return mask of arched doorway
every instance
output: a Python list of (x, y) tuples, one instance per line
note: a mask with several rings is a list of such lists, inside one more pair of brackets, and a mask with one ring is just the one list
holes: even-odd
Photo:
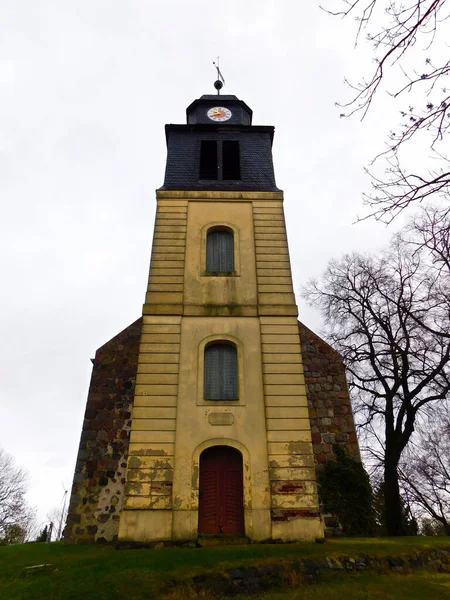
[(243, 470), (241, 453), (235, 449), (227, 446), (214, 446), (203, 451), (200, 458), (199, 505), (199, 522), (198, 529), (200, 534), (244, 534), (243, 483)]

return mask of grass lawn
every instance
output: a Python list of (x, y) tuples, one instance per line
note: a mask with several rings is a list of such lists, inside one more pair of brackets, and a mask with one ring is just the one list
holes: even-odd
[[(158, 598), (158, 590), (174, 577), (180, 579), (208, 570), (218, 570), (228, 567), (307, 557), (311, 558), (348, 555), (397, 556), (432, 547), (450, 547), (450, 539), (416, 537), (411, 538), (358, 539), (329, 540), (324, 544), (251, 545), (192, 549), (170, 548), (158, 550), (116, 550), (112, 547), (95, 545), (81, 546), (67, 546), (57, 543), (49, 547), (49, 562), (59, 570), (53, 574), (39, 574), (23, 579), (21, 574), (23, 567), (45, 563), (47, 549), (45, 544), (29, 544), (0, 548), (0, 600), (106, 600)], [(286, 598), (309, 600), (322, 598), (351, 600), (355, 599), (416, 598), (450, 598), (450, 576), (420, 571), (410, 575), (385, 574), (327, 575), (321, 583), (310, 585), (298, 591), (292, 589), (259, 596), (268, 600)], [(173, 600), (178, 598), (174, 590)]]

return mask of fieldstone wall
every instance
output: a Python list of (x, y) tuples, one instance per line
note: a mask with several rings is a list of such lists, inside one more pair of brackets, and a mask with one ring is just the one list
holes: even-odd
[(353, 457), (360, 459), (359, 450), (350, 400), (342, 357), (331, 347), (299, 321), (299, 326), (304, 372), (308, 401), (314, 455), (316, 464), (316, 470), (320, 470), (320, 465), (335, 458), (331, 446), (336, 443), (343, 445)]
[(140, 318), (96, 351), (93, 367), (75, 472), (64, 539), (68, 543), (87, 543), (116, 541), (118, 532), (119, 516), (123, 503), (123, 493), (131, 420), (131, 410), (133, 402), (142, 319)]
[(241, 594), (259, 594), (266, 591), (285, 589), (286, 597), (290, 596), (289, 588), (303, 588), (306, 583), (317, 584), (329, 573), (350, 574), (357, 572), (367, 572), (375, 577), (380, 573), (400, 573), (407, 574), (416, 569), (425, 569), (433, 573), (450, 573), (450, 548), (437, 548), (435, 549), (426, 549), (402, 556), (336, 556), (335, 554), (321, 558), (301, 558), (297, 560), (278, 560), (275, 564), (246, 565), (224, 569), (219, 572), (211, 572), (195, 575), (190, 579), (172, 580), (166, 592), (173, 590), (175, 586), (181, 597), (193, 597), (188, 591), (196, 593), (200, 597), (235, 597)]
[[(317, 474), (325, 462), (336, 459), (331, 447), (336, 443), (344, 446), (353, 457), (360, 461), (359, 450), (353, 416), (342, 357), (330, 346), (299, 321), (299, 326), (305, 381), (306, 385), (314, 456)], [(342, 535), (342, 529), (337, 518), (331, 514), (326, 514), (322, 511), (325, 528), (325, 536), (330, 537)]]

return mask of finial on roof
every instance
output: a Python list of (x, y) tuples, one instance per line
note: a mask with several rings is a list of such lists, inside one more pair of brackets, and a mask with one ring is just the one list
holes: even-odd
[(219, 61), (220, 57), (217, 57), (217, 65), (215, 61), (213, 61), (213, 65), (214, 65), (217, 71), (217, 80), (214, 82), (214, 86), (217, 91), (218, 96), (220, 93), (220, 89), (224, 86), (225, 82), (224, 78), (220, 70), (219, 65)]

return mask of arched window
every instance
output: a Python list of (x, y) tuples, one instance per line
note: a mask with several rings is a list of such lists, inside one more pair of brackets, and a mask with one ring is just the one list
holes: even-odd
[(238, 400), (237, 361), (237, 351), (234, 345), (227, 343), (214, 343), (206, 346), (204, 354), (204, 400)]
[(207, 232), (206, 255), (206, 271), (212, 273), (234, 273), (234, 239), (233, 234), (230, 230), (224, 229), (215, 229)]

